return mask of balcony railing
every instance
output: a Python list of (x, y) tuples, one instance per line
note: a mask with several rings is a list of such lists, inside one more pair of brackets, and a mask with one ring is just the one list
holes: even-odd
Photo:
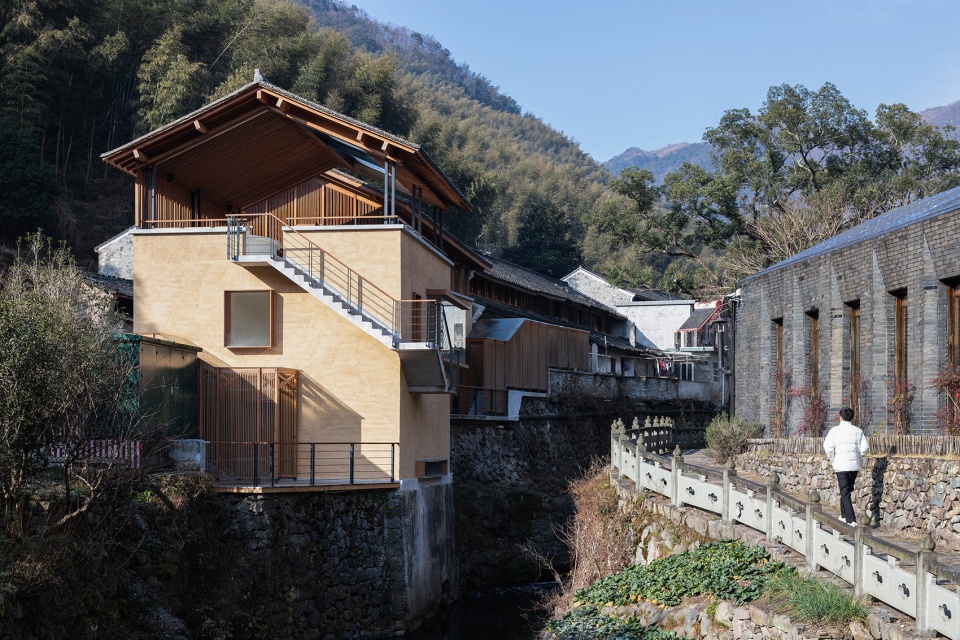
[(508, 416), (508, 390), (494, 389), (460, 385), (457, 393), (452, 396), (452, 402), (451, 413), (455, 415), (472, 416)]
[(428, 299), (398, 300), (311, 240), (271, 214), (228, 217), (228, 259), (238, 260), (240, 256), (264, 256), (285, 260), (305, 273), (308, 279), (337, 296), (357, 312), (371, 319), (391, 333), (396, 343), (426, 343), (433, 346), (443, 343), (443, 325), (440, 306), (437, 301)]
[(396, 465), (399, 443), (315, 442), (309, 443), (243, 442), (208, 442), (207, 447), (207, 472), (217, 486), (250, 487), (303, 487), (349, 485), (389, 484), (397, 481)]

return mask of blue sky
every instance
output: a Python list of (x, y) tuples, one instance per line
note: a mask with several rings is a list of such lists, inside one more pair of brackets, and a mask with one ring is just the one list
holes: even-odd
[(880, 103), (903, 102), (916, 111), (960, 100), (960, 4), (955, 0), (808, 0), (801, 2), (738, 0), (581, 1), (563, 0), (348, 0), (379, 20), (435, 36), (459, 62), (482, 74), (531, 113), (578, 141), (583, 149), (601, 163), (631, 146), (653, 149), (672, 143), (699, 141), (705, 128), (716, 125), (727, 108), (760, 108), (770, 86), (785, 83), (817, 88), (829, 80), (856, 106), (872, 114)]

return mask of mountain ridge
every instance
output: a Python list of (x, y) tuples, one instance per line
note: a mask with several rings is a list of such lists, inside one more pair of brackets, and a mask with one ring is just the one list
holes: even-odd
[[(690, 162), (709, 170), (714, 169), (710, 154), (710, 146), (703, 142), (677, 142), (652, 150), (646, 150), (633, 146), (600, 164), (613, 174), (618, 175), (624, 168), (632, 166), (652, 171), (657, 184), (662, 183), (666, 174), (677, 169), (685, 162)], [(924, 121), (940, 128), (953, 127), (953, 131), (947, 132), (949, 137), (960, 141), (960, 100), (946, 105), (927, 108), (919, 112)]]

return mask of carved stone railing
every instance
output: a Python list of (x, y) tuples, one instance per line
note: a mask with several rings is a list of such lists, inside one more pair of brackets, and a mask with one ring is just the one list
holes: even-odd
[(923, 537), (918, 553), (870, 534), (870, 514), (862, 514), (856, 525), (849, 525), (821, 510), (819, 493), (812, 490), (807, 500), (799, 500), (781, 491), (778, 476), (774, 473), (766, 485), (738, 477), (731, 459), (722, 471), (685, 464), (679, 445), (670, 457), (648, 452), (638, 438), (630, 439), (622, 422), (616, 421), (611, 428), (611, 466), (617, 469), (621, 477), (631, 480), (637, 490), (647, 490), (666, 496), (676, 506), (688, 505), (718, 514), (725, 522), (742, 524), (766, 534), (768, 540), (791, 548), (804, 556), (809, 569), (821, 567), (849, 583), (857, 595), (868, 595), (914, 618), (919, 635), (936, 632), (954, 640), (960, 640), (960, 572), (938, 561), (934, 543), (929, 534)]

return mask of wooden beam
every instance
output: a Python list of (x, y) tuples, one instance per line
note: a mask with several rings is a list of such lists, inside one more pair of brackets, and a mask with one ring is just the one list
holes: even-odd
[(356, 136), (357, 141), (362, 143), (363, 141), (364, 131), (361, 130), (357, 132), (357, 138)]
[(209, 130), (207, 126), (197, 118), (194, 122), (194, 126), (196, 130), (203, 134), (207, 133)]
[(290, 101), (282, 97), (277, 100), (276, 106), (285, 114), (289, 114), (291, 107)]
[(139, 149), (133, 149), (133, 157), (140, 162), (143, 163), (149, 162), (149, 158), (147, 154)]
[(382, 145), (381, 147), (381, 151), (386, 152), (387, 152), (390, 143), (386, 140), (384, 140)]
[(270, 100), (271, 100), (271, 96), (261, 89), (258, 89), (256, 93), (257, 100), (264, 104), (269, 104)]

